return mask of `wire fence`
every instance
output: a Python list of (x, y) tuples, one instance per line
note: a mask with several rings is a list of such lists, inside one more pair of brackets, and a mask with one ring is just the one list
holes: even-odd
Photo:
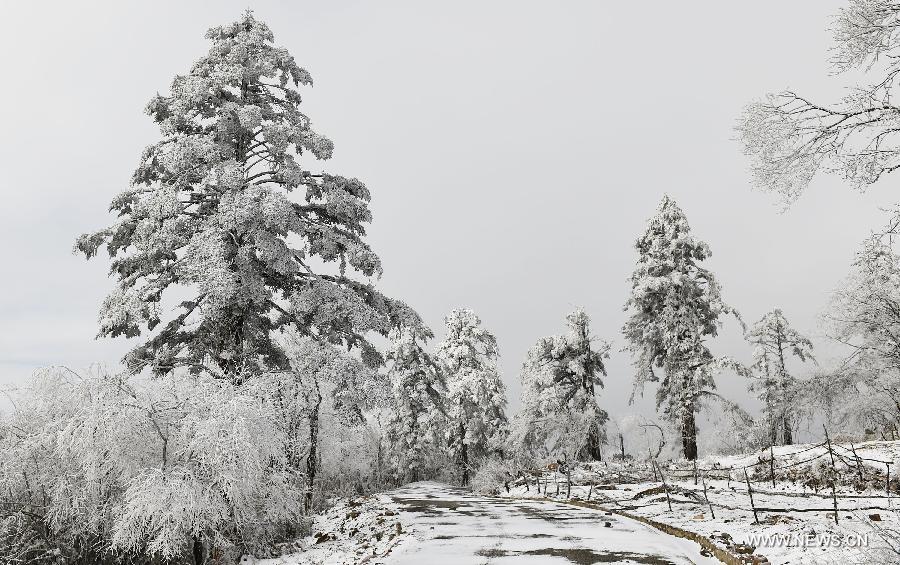
[[(776, 455), (773, 447), (758, 453), (756, 461), (741, 465), (700, 467), (695, 460), (692, 467), (686, 468), (670, 465), (666, 470), (654, 459), (650, 459), (644, 473), (652, 473), (653, 480), (661, 485), (643, 491), (630, 500), (617, 499), (603, 494), (602, 490), (615, 487), (617, 482), (636, 482), (641, 476), (623, 470), (607, 472), (605, 482), (581, 481), (581, 486), (588, 488), (587, 499), (613, 504), (624, 510), (632, 510), (654, 505), (659, 500), (642, 503), (637, 498), (663, 493), (670, 512), (675, 504), (700, 504), (709, 508), (711, 516), (715, 519), (715, 508), (751, 513), (758, 524), (760, 513), (830, 512), (837, 524), (840, 512), (867, 511), (896, 512), (891, 503), (891, 468), (893, 461), (860, 456), (853, 444), (846, 446), (832, 443), (826, 428), (825, 440), (800, 450)], [(823, 461), (818, 476), (803, 484), (804, 492), (776, 491), (778, 473), (810, 464), (819, 460)], [(838, 469), (838, 462), (844, 466), (844, 475), (856, 475), (860, 483), (879, 479), (880, 470), (873, 467), (884, 466), (884, 494), (838, 494), (837, 489), (842, 474)], [(707, 479), (727, 480), (731, 491), (748, 494), (750, 508), (710, 500)], [(817, 498), (831, 500), (831, 506), (773, 505), (769, 502), (758, 504), (758, 496), (769, 497)], [(555, 495), (561, 494), (561, 484), (565, 486), (567, 498), (571, 496), (572, 476), (553, 466), (549, 467), (555, 474)], [(550, 479), (541, 480), (541, 471), (531, 471), (532, 484), (545, 495), (549, 495)], [(694, 490), (671, 484), (671, 479), (693, 480), (698, 489)], [(887, 500), (886, 507), (876, 503), (864, 506), (849, 504), (850, 500)], [(773, 491), (760, 488), (758, 484), (772, 482)], [(821, 452), (800, 459), (796, 457), (816, 450)], [(528, 476), (523, 475), (526, 488), (530, 489)], [(815, 488), (814, 492), (805, 490), (808, 484)], [(820, 487), (831, 492), (819, 492)]]

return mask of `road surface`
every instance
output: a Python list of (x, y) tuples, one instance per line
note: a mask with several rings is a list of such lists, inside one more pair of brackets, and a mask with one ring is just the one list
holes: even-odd
[(607, 563), (630, 563), (654, 565), (719, 564), (714, 558), (701, 556), (699, 544), (668, 535), (642, 523), (597, 510), (585, 509), (548, 501), (507, 499), (477, 496), (462, 489), (437, 483), (420, 482), (386, 493), (387, 497), (399, 506), (403, 523), (411, 524), (408, 536), (386, 557), (375, 562), (386, 565), (589, 565)]

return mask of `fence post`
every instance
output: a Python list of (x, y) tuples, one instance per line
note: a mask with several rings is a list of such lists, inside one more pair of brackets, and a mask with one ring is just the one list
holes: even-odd
[(696, 457), (693, 461), (694, 481), (694, 482), (695, 487), (698, 483), (698, 473), (697, 462)]
[(836, 495), (836, 484), (838, 476), (835, 463), (834, 456), (827, 428), (823, 423), (823, 428), (825, 433), (827, 448), (830, 456), (833, 473), (831, 484), (833, 499), (834, 515), (835, 523), (838, 524), (838, 507)]
[(662, 471), (660, 466), (656, 463), (658, 470), (665, 492), (667, 502), (670, 513), (672, 510), (671, 502), (669, 494), (669, 489)]
[(772, 486), (774, 490), (776, 487), (775, 477), (774, 460), (774, 452), (773, 447), (774, 446), (770, 445), (770, 471)]
[(592, 493), (593, 485), (594, 484), (592, 480), (589, 486), (589, 491), (587, 497), (587, 501), (590, 501)]
[(891, 462), (886, 462), (886, 492), (888, 499), (888, 503), (890, 507), (890, 468)]
[(715, 515), (713, 507), (708, 497), (707, 492), (707, 488), (705, 480), (705, 475), (703, 475), (702, 480), (704, 497), (708, 505), (711, 515), (712, 519), (715, 519)]
[(754, 515), (754, 519), (755, 523), (759, 523), (757, 510), (756, 510), (752, 492), (752, 487), (750, 483), (746, 468), (742, 470), (744, 471), (745, 479), (747, 486), (752, 510)]
[(851, 442), (850, 446), (856, 461), (858, 474), (860, 482), (864, 482), (864, 478), (861, 459), (856, 452), (854, 444)]

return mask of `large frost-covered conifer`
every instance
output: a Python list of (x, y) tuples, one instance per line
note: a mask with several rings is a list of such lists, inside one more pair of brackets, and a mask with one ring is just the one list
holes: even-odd
[[(635, 390), (642, 390), (646, 382), (658, 382), (656, 402), (666, 416), (678, 424), (685, 458), (694, 459), (697, 455), (696, 437), (697, 433), (696, 418), (701, 399), (715, 387), (714, 374), (726, 365), (737, 367), (729, 359), (713, 357), (706, 343), (708, 338), (716, 336), (721, 323), (720, 315), (738, 313), (722, 301), (718, 282), (712, 273), (699, 264), (711, 255), (707, 244), (694, 238), (683, 212), (671, 198), (664, 196), (655, 215), (649, 221), (646, 232), (637, 240), (638, 262), (631, 278), (632, 290), (625, 307), (630, 316), (623, 329), (630, 350), (635, 357)], [(662, 369), (662, 377), (653, 369)]]
[[(301, 335), (361, 350), (365, 362), (376, 365), (382, 358), (363, 336), (371, 330), (385, 335), (393, 325), (420, 326), (416, 315), (405, 305), (381, 295), (369, 281), (382, 273), (380, 260), (365, 241), (365, 226), (371, 219), (368, 188), (356, 179), (311, 171), (300, 161), (331, 158), (333, 143), (313, 130), (310, 119), (299, 109), (301, 98), (295, 87), (313, 84), (310, 76), (286, 50), (273, 44), (273, 33), (249, 11), (235, 23), (209, 29), (210, 50), (183, 75), (176, 76), (167, 95), (154, 96), (146, 108), (163, 137), (145, 150), (129, 188), (114, 198), (109, 208), (119, 217), (111, 227), (78, 238), (75, 248), (90, 258), (104, 245), (113, 260), (111, 270), (118, 283), (101, 307), (99, 335), (133, 337), (152, 329), (156, 333), (132, 350), (125, 359), (134, 371), (150, 365), (159, 373), (184, 365), (195, 371), (209, 365), (237, 380), (269, 367), (287, 367), (286, 359), (272, 341), (272, 331), (288, 326)], [(160, 302), (168, 294), (184, 296), (175, 315), (168, 318)]]
[(472, 465), (494, 450), (499, 449), (505, 439), (507, 424), (505, 391), (496, 364), (499, 353), (495, 337), (483, 327), (477, 315), (469, 309), (458, 309), (450, 312), (446, 318), (447, 336), (438, 346), (437, 357), (446, 374), (448, 390), (447, 409), (449, 417), (448, 436), (450, 454), (458, 464), (463, 484), (468, 483)]
[(596, 460), (600, 458), (600, 445), (605, 442), (605, 424), (608, 418), (606, 412), (598, 406), (596, 391), (603, 386), (601, 377), (607, 375), (603, 360), (608, 355), (609, 345), (601, 341), (596, 349), (592, 346), (589, 327), (589, 317), (580, 309), (567, 316), (569, 334), (542, 338), (529, 350), (522, 369), (522, 408), (516, 418), (511, 440), (513, 449), (528, 459), (553, 455)]
[(768, 433), (771, 443), (789, 445), (793, 443), (793, 428), (794, 418), (791, 408), (793, 398), (796, 394), (796, 380), (788, 371), (785, 358), (794, 355), (802, 361), (812, 359), (812, 342), (791, 327), (780, 309), (775, 308), (753, 325), (747, 335), (748, 341), (756, 346), (753, 353), (753, 369), (759, 380), (760, 399), (763, 401)]
[(444, 403), (446, 388), (443, 372), (415, 337), (406, 332), (394, 332), (391, 347), (387, 356), (390, 366), (389, 373), (393, 394), (393, 407), (385, 429), (390, 451), (391, 463), (398, 477), (404, 481), (419, 481), (433, 471), (440, 458), (446, 430), (446, 419)]

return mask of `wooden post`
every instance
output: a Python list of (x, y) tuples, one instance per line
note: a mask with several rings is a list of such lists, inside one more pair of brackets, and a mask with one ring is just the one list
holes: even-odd
[(747, 486), (752, 509), (754, 516), (754, 520), (757, 525), (759, 523), (757, 510), (756, 510), (754, 501), (752, 493), (752, 489), (746, 469), (743, 470), (745, 477), (745, 479)]
[(864, 477), (861, 459), (856, 452), (854, 444), (851, 442), (850, 446), (856, 461), (858, 474), (860, 482), (864, 482)]
[(592, 481), (589, 486), (589, 491), (587, 497), (587, 501), (590, 501), (592, 493), (593, 485), (593, 481)]
[(827, 448), (830, 456), (832, 467), (835, 468), (835, 464), (834, 455), (832, 449), (829, 435), (826, 427), (823, 423), (823, 427), (825, 434)]
[(705, 474), (702, 479), (704, 497), (708, 505), (711, 515), (712, 519), (715, 519), (715, 515), (713, 507), (708, 497), (707, 492), (707, 488), (705, 480)]
[(668, 507), (670, 512), (672, 511), (671, 500), (670, 501), (669, 489), (662, 471), (660, 466), (657, 464), (658, 471), (665, 491)]
[(833, 473), (831, 484), (831, 488), (833, 497), (834, 518), (837, 525), (838, 523), (838, 507), (836, 495), (836, 490), (837, 474), (834, 456), (827, 428), (823, 423), (823, 427), (825, 434), (827, 447), (830, 457)]
[(775, 477), (774, 460), (774, 452), (773, 447), (774, 446), (770, 445), (770, 471), (772, 486), (774, 490), (776, 487)]
[(696, 457), (693, 461), (694, 481), (694, 482), (695, 487), (698, 483), (698, 473), (697, 462)]
[(837, 502), (835, 484), (836, 480), (832, 480), (832, 490), (833, 500), (834, 514), (835, 524), (838, 525), (838, 506)]

